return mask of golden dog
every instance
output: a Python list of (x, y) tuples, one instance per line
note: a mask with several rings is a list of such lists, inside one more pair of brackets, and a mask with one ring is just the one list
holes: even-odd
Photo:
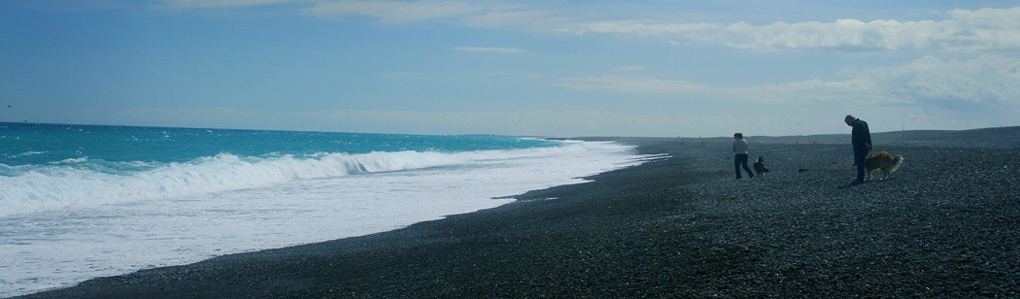
[(866, 170), (870, 179), (874, 170), (881, 170), (883, 173), (882, 181), (886, 179), (900, 166), (904, 159), (903, 157), (899, 155), (893, 156), (883, 150), (880, 154), (872, 155), (866, 157)]

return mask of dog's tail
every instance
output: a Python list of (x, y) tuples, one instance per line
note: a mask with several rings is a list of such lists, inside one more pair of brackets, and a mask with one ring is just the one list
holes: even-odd
[(892, 166), (890, 170), (890, 172), (895, 171), (901, 164), (904, 160), (904, 158), (900, 155), (895, 155), (893, 161)]

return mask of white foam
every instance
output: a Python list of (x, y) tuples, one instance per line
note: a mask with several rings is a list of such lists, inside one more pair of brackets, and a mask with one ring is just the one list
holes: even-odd
[(114, 163), (98, 161), (91, 165), (84, 165), (88, 158), (67, 159), (42, 168), (15, 167), (18, 175), (0, 177), (0, 216), (37, 212), (72, 207), (83, 208), (106, 204), (199, 195), (208, 193), (257, 188), (301, 180), (328, 178), (367, 173), (374, 173), (476, 163), (480, 161), (512, 159), (588, 150), (585, 145), (577, 143), (562, 147), (453, 153), (423, 152), (375, 152), (364, 154), (322, 153), (303, 158), (296, 158), (291, 155), (243, 158), (229, 154), (201, 158), (185, 163), (171, 163), (163, 165), (141, 162), (119, 163), (121, 168), (141, 168), (145, 171), (116, 171), (107, 166)]
[[(606, 143), (571, 143), (564, 147), (502, 151), (487, 151), (453, 154), (404, 152), (355, 155), (328, 154), (315, 158), (300, 159), (288, 156), (264, 159), (243, 159), (228, 154), (185, 163), (167, 165), (130, 176), (64, 168), (26, 172), (17, 188), (3, 188), (5, 198), (19, 197), (33, 211), (0, 216), (0, 298), (69, 285), (95, 277), (123, 274), (145, 268), (191, 263), (217, 255), (309, 243), (390, 230), (421, 221), (498, 206), (513, 200), (501, 197), (531, 190), (576, 182), (582, 177), (638, 163), (629, 147)], [(30, 178), (45, 180), (39, 184), (57, 184), (51, 194), (43, 194), (29, 182)], [(39, 202), (54, 202), (53, 206), (40, 210)], [(15, 193), (9, 190), (30, 190), (33, 194)], [(121, 200), (116, 197), (132, 197), (136, 200)], [(109, 191), (117, 195), (103, 197)]]
[(89, 159), (86, 157), (81, 157), (79, 158), (69, 158), (56, 162), (50, 162), (50, 164), (77, 164), (86, 162)]
[(45, 154), (49, 152), (32, 151), (28, 151), (14, 156), (15, 157), (21, 157), (38, 155)]

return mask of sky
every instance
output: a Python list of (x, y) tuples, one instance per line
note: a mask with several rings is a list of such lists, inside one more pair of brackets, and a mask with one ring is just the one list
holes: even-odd
[(869, 122), (872, 132), (908, 130), (953, 130), (1020, 125), (1020, 1), (785, 1), (776, 1), (460, 0), (383, 1), (365, 0), (3, 0), (0, 9), (0, 121), (58, 123), (440, 135), (481, 134), (559, 137), (597, 136), (716, 137), (741, 132), (746, 136), (777, 136), (849, 133), (842, 119), (849, 113)]

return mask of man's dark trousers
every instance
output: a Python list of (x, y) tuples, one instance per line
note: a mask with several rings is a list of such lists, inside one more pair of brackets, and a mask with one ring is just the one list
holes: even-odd
[(854, 160), (857, 167), (858, 174), (856, 181), (859, 182), (863, 182), (864, 180), (866, 169), (866, 157), (870, 150), (866, 148), (854, 148)]

